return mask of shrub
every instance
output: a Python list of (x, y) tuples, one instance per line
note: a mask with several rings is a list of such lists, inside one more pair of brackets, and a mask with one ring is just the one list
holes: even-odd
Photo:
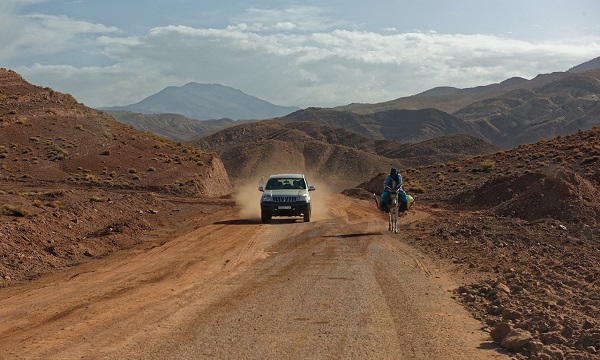
[(481, 167), (481, 171), (486, 172), (488, 172), (495, 168), (495, 162), (491, 160), (485, 160), (480, 163)]
[(65, 158), (69, 153), (64, 149), (57, 145), (53, 144), (52, 145), (48, 145), (46, 148), (47, 152), (47, 158), (52, 161), (61, 160)]
[(11, 205), (5, 204), (7, 205), (3, 205), (0, 209), (0, 213), (3, 215), (21, 217), (29, 216), (31, 213), (27, 210), (17, 206)]
[(585, 165), (593, 163), (599, 160), (600, 158), (599, 156), (592, 156), (594, 157), (589, 157), (581, 161), (580, 165)]
[(61, 206), (61, 202), (57, 201), (52, 201), (45, 203), (45, 206), (53, 208), (59, 208)]
[(426, 191), (421, 187), (411, 187), (408, 191), (408, 192), (418, 194), (422, 194)]

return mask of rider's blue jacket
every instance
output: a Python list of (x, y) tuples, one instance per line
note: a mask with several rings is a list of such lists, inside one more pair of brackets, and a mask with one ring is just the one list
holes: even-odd
[(400, 174), (398, 174), (398, 180), (395, 180), (392, 176), (388, 174), (385, 180), (384, 179), (384, 191), (388, 191), (387, 190), (385, 187), (386, 186), (391, 187), (389, 188), (401, 187), (402, 183), (402, 178)]
[(399, 189), (400, 201), (406, 203), (407, 201), (407, 197), (406, 193), (402, 187), (402, 178), (400, 174), (398, 174), (398, 180), (394, 179), (391, 175), (388, 174), (384, 182), (384, 188), (381, 200), (383, 204), (387, 204), (389, 194), (389, 190), (385, 187), (386, 185), (390, 188), (398, 187)]

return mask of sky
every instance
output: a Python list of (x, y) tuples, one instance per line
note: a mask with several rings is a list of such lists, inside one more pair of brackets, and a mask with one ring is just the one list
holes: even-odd
[(600, 1), (594, 0), (380, 0), (363, 1), (349, 0), (164, 0), (0, 0), (0, 67), (15, 70), (31, 83), (73, 95), (77, 100), (91, 107), (126, 105), (137, 102), (169, 86), (181, 86), (190, 82), (223, 84), (278, 105), (305, 107), (330, 107), (354, 103), (377, 103), (415, 94), (438, 86), (471, 87), (496, 83), (515, 76), (531, 79), (538, 74), (561, 71), (600, 56)]

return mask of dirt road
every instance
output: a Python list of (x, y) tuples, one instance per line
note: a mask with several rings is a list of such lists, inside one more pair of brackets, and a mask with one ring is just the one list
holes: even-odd
[[(402, 242), (404, 234), (389, 235), (382, 215), (374, 211), (372, 204), (338, 195), (331, 195), (325, 211), (317, 212), (310, 223), (275, 218), (269, 225), (238, 217), (236, 208), (214, 205), (210, 213), (202, 214), (175, 231), (157, 233), (151, 245), (123, 252), (44, 277), (27, 284), (0, 290), (0, 357), (4, 359), (240, 359), (495, 359), (508, 358), (494, 349), (479, 323), (451, 298), (452, 280), (424, 257)], [(428, 214), (415, 211), (401, 220), (407, 226)]]

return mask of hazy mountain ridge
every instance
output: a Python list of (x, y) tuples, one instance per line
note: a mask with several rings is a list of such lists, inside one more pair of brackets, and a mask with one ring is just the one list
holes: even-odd
[(457, 134), (469, 134), (477, 136), (477, 132), (468, 124), (462, 120), (445, 112), (434, 109), (408, 110), (393, 110), (383, 111), (371, 114), (359, 114), (348, 111), (340, 111), (331, 109), (310, 108), (295, 112), (279, 119), (283, 122), (310, 121), (337, 128), (342, 128), (370, 138), (381, 140), (395, 140), (405, 142), (418, 142), (441, 136)]
[(488, 99), (474, 103), (454, 113), (454, 115), (476, 126), (479, 132), (489, 141), (507, 147), (511, 147), (557, 136), (573, 133), (579, 130), (587, 130), (600, 125), (600, 70), (593, 70), (581, 73), (577, 73), (572, 75), (530, 90), (524, 89), (515, 90), (498, 97)]
[(469, 88), (439, 87), (427, 90), (421, 93), (414, 95), (374, 104), (353, 104), (336, 107), (335, 109), (344, 111), (351, 111), (362, 114), (398, 109), (415, 110), (429, 108), (434, 108), (448, 113), (452, 113), (472, 103), (492, 97), (499, 96), (509, 91), (523, 88), (528, 89), (546, 84), (568, 76), (571, 74), (559, 72), (547, 74), (541, 74), (530, 80), (517, 77), (510, 78), (499, 83)]
[(171, 86), (134, 104), (123, 106), (118, 106), (102, 108), (102, 110), (122, 110), (146, 114), (179, 114), (192, 119), (202, 120), (219, 119), (227, 118), (235, 120), (244, 119), (266, 119), (285, 115), (299, 109), (295, 107), (275, 105), (253, 96), (246, 94), (240, 90), (218, 84), (203, 84), (192, 82), (180, 87)]
[(596, 69), (600, 69), (600, 57), (598, 57), (593, 59), (579, 65), (573, 67), (568, 70), (568, 72), (573, 73), (578, 73)]
[[(374, 139), (394, 139), (404, 141), (422, 141), (439, 136), (464, 133), (483, 138), (503, 146), (509, 146), (588, 128), (596, 123), (593, 119), (595, 98), (587, 96), (581, 97), (575, 94), (560, 94), (567, 81), (561, 84), (560, 80), (572, 79), (575, 88), (586, 88), (580, 79), (575, 77), (580, 70), (600, 66), (597, 58), (564, 72), (541, 74), (530, 80), (518, 77), (509, 78), (499, 83), (462, 89), (444, 86), (434, 88), (413, 96), (376, 104), (352, 104), (332, 109), (310, 108), (297, 111), (283, 117), (283, 121), (313, 121), (333, 127), (341, 127)], [(132, 115), (125, 117), (117, 113), (116, 117), (139, 129), (156, 133), (178, 141), (188, 141), (196, 139), (235, 124), (225, 119), (195, 124), (193, 119), (166, 114)], [(590, 115), (572, 119), (573, 113), (560, 114), (555, 105), (573, 97), (578, 99), (565, 107), (583, 110)], [(520, 113), (532, 118), (528, 123), (531, 129), (512, 127), (506, 124), (516, 123), (512, 117)], [(547, 85), (543, 92), (548, 92), (554, 87), (555, 96), (564, 100), (550, 100), (536, 94)], [(553, 115), (564, 118), (557, 125)], [(506, 129), (519, 133), (498, 134)], [(432, 108), (450, 113), (441, 113), (431, 110)], [(239, 95), (240, 90), (228, 89)], [(411, 109), (419, 112), (411, 113), (406, 111)]]
[[(384, 139), (415, 142), (431, 139), (440, 136), (456, 134), (467, 134), (485, 139), (490, 142), (503, 147), (511, 147), (591, 128), (600, 125), (600, 70), (592, 70), (583, 73), (537, 76), (544, 85), (528, 88), (533, 82), (526, 82), (527, 86), (509, 91), (500, 96), (487, 98), (473, 103), (451, 114), (435, 109), (403, 110), (388, 110), (371, 113), (359, 113), (334, 109), (326, 109), (312, 108), (301, 110), (281, 118), (281, 121), (311, 121), (346, 129), (374, 139)], [(518, 78), (506, 82), (516, 84), (523, 83)], [(550, 82), (546, 80), (558, 78)]]
[(149, 114), (133, 113), (129, 111), (105, 111), (118, 121), (131, 126), (139, 130), (153, 133), (177, 141), (190, 141), (194, 139), (209, 135), (224, 128), (238, 124), (243, 122), (243, 120), (236, 121), (231, 119), (207, 120), (194, 120), (178, 114)]

